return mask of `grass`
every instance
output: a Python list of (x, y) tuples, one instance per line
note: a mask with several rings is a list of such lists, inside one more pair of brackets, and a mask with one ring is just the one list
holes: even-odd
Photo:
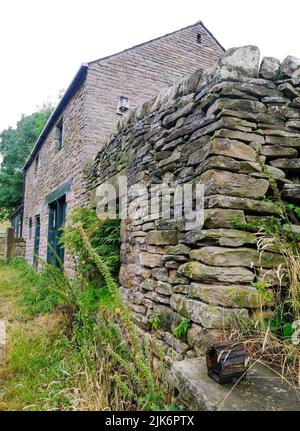
[[(114, 410), (171, 409), (175, 407), (168, 403), (157, 377), (150, 372), (141, 346), (135, 342), (137, 338), (131, 331), (130, 321), (122, 318), (120, 314), (120, 304), (112, 298), (107, 288), (88, 285), (82, 290), (76, 290), (76, 305), (71, 314), (68, 300), (62, 299), (58, 285), (64, 278), (57, 282), (51, 270), (37, 273), (18, 259), (10, 264), (0, 263), (0, 301), (2, 305), (0, 311), (0, 319), (5, 316), (8, 322), (8, 341), (5, 364), (0, 365), (0, 410)], [(64, 292), (68, 290), (68, 286), (63, 286)], [(73, 280), (67, 282), (72, 284)]]
[(63, 230), (62, 240), (69, 252), (77, 256), (74, 276), (67, 276), (64, 271), (42, 262), (44, 269), (37, 273), (23, 261), (15, 260), (8, 264), (0, 264), (0, 300), (7, 305), (3, 315), (8, 316), (7, 307), (11, 308), (7, 360), (0, 373), (0, 410), (160, 410), (179, 409), (171, 403), (171, 398), (163, 382), (165, 352), (158, 351), (161, 367), (153, 372), (149, 334), (138, 334), (131, 313), (121, 300), (117, 278), (120, 256), (120, 230), (119, 221), (106, 219), (98, 220), (96, 214), (90, 210), (74, 211), (72, 224)]
[[(6, 318), (8, 331), (8, 344), (6, 348), (7, 361), (0, 370), (0, 410), (22, 410), (27, 409), (42, 410), (47, 407), (51, 408), (66, 404), (66, 400), (58, 398), (57, 394), (63, 381), (63, 365), (69, 342), (63, 334), (64, 320), (63, 314), (57, 311), (46, 314), (41, 314), (23, 305), (23, 299), (32, 293), (35, 274), (23, 262), (16, 262), (15, 265), (0, 264), (0, 318)], [(52, 382), (57, 382), (55, 391), (49, 392)], [(51, 393), (56, 395), (51, 397)]]
[[(101, 410), (109, 407), (108, 398), (103, 395), (103, 376), (100, 368), (93, 377), (90, 371), (91, 367), (87, 360), (93, 357), (83, 346), (79, 347), (66, 335), (66, 317), (60, 309), (60, 297), (52, 291), (51, 280), (49, 273), (37, 274), (22, 261), (18, 261), (11, 265), (0, 263), (0, 301), (2, 305), (2, 316), (8, 320), (8, 331), (7, 362), (3, 366), (0, 373), (0, 410), (75, 410), (83, 408), (90, 410)], [(95, 385), (100, 386), (100, 380), (102, 389), (95, 394)]]

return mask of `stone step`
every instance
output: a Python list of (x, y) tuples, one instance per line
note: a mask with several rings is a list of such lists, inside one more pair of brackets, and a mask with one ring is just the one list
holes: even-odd
[(300, 184), (285, 184), (283, 190), (283, 196), (286, 198), (288, 198), (296, 200), (300, 202)]
[(300, 411), (300, 393), (294, 389), (287, 383), (283, 381), (279, 376), (268, 368), (261, 365), (254, 365), (250, 367), (246, 378), (235, 386), (231, 384), (220, 385), (210, 378), (207, 373), (206, 361), (204, 357), (194, 359), (190, 359), (174, 362), (169, 374), (169, 379), (171, 386), (179, 392), (178, 403), (181, 403), (190, 410), (195, 411), (277, 411)]

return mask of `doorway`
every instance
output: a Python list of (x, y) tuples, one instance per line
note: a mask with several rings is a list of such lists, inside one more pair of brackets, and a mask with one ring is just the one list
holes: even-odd
[(65, 225), (66, 215), (66, 195), (54, 201), (49, 204), (49, 212), (48, 235), (48, 242), (47, 263), (61, 267), (64, 262), (64, 246), (60, 243), (60, 239), (62, 232), (61, 228)]

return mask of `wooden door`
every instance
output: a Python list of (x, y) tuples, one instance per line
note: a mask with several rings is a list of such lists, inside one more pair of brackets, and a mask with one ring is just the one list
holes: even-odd
[(59, 267), (64, 263), (64, 248), (60, 241), (62, 230), (61, 228), (65, 225), (66, 213), (66, 200), (64, 195), (63, 197), (53, 202), (49, 206), (49, 210), (48, 233), (48, 248), (47, 259), (48, 263), (55, 265)]

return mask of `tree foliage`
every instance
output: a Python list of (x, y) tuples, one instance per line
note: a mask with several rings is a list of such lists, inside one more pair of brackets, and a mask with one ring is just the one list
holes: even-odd
[(23, 175), (23, 167), (39, 135), (52, 112), (53, 108), (50, 104), (44, 104), (38, 111), (30, 115), (22, 115), (15, 128), (10, 127), (0, 133), (0, 154), (2, 157), (2, 161), (0, 169), (0, 220), (9, 217), (20, 204), (22, 199)]

